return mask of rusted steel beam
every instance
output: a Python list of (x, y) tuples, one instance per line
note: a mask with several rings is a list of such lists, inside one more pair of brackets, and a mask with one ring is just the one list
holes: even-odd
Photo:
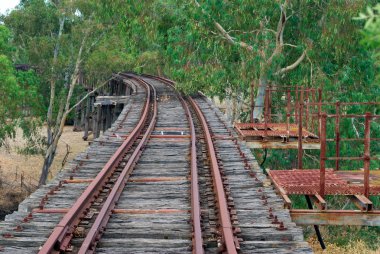
[(350, 197), (350, 200), (362, 211), (371, 211), (373, 208), (373, 203), (366, 197), (362, 195), (354, 195)]
[[(265, 149), (263, 148), (272, 149), (298, 149), (298, 141), (282, 142), (281, 143), (281, 139), (277, 139), (279, 140), (270, 141), (254, 140), (246, 140), (246, 145), (250, 147), (251, 148), (253, 148), (258, 149), (256, 148)], [(317, 150), (320, 149), (320, 144), (315, 142), (307, 142), (302, 145), (303, 149), (313, 149)]]
[(282, 197), (284, 201), (284, 208), (290, 209), (292, 206), (292, 202), (286, 192), (274, 179), (270, 169), (265, 169), (268, 175), (271, 182), (275, 185), (276, 189), (278, 192)]
[[(364, 142), (365, 140), (365, 138), (340, 138), (340, 141), (351, 142), (355, 142), (359, 141)], [(370, 140), (373, 141), (380, 141), (380, 138), (375, 138), (371, 137)], [(336, 141), (335, 137), (334, 139), (327, 139), (328, 142), (332, 142)]]
[(304, 101), (304, 91), (302, 87), (300, 94), (299, 112), (298, 131), (298, 157), (297, 155), (298, 163), (298, 168), (301, 169), (303, 168), (303, 162), (302, 164), (303, 154), (302, 141), (303, 123), (303, 119)]
[[(153, 94), (152, 102), (153, 104), (153, 114), (150, 122), (148, 127), (141, 140), (138, 144), (118, 178), (106, 200), (103, 205), (99, 213), (84, 240), (78, 253), (82, 254), (89, 253), (94, 253), (97, 241), (97, 240), (104, 230), (107, 224), (110, 217), (111, 213), (117, 202), (129, 178), (138, 159), (141, 155), (143, 146), (145, 145), (148, 140), (150, 135), (153, 130), (157, 120), (157, 107), (156, 92), (154, 88), (155, 87), (151, 87)], [(132, 76), (141, 84), (145, 85), (149, 91), (149, 86), (146, 82), (141, 79)], [(148, 111), (142, 115), (142, 119), (146, 119), (142, 123), (145, 123), (148, 115)], [(139, 127), (142, 129), (144, 124)]]
[(299, 225), (342, 225), (371, 226), (380, 226), (380, 211), (376, 210), (369, 212), (363, 212), (359, 210), (324, 210), (326, 211), (318, 210), (311, 210), (295, 209), (291, 209), (290, 213), (292, 221)]
[(215, 150), (210, 132), (208, 128), (207, 122), (202, 112), (196, 102), (192, 98), (188, 98), (195, 111), (201, 123), (204, 134), (210, 160), (211, 170), (216, 197), (219, 213), (218, 215), (220, 220), (221, 228), (223, 239), (227, 253), (232, 254), (237, 253), (234, 238), (233, 231), (230, 214), (228, 208), (226, 194), (224, 190), (223, 183), (219, 169), (216, 155)]
[(67, 248), (72, 237), (76, 225), (80, 222), (80, 218), (89, 207), (91, 202), (95, 199), (95, 195), (99, 192), (106, 180), (112, 173), (123, 158), (123, 156), (130, 148), (140, 134), (147, 118), (150, 105), (150, 101), (151, 93), (150, 88), (146, 86), (147, 91), (146, 96), (146, 100), (142, 116), (139, 122), (128, 137), (117, 150), (100, 172), (76, 201), (74, 204), (54, 229), (52, 233), (41, 248), (39, 252), (41, 254), (50, 253), (53, 251), (65, 251)]
[[(336, 157), (340, 157), (340, 114), (340, 103), (338, 102), (336, 102), (336, 113), (337, 115), (335, 123), (335, 131), (336, 149), (336, 154), (335, 152)], [(340, 160), (336, 160), (335, 163), (335, 170), (339, 170), (339, 168)]]
[(326, 201), (318, 194), (314, 194), (316, 195), (309, 195), (310, 200), (311, 199), (318, 209), (322, 210), (326, 210), (327, 208)]
[(325, 195), (325, 188), (326, 160), (326, 125), (327, 115), (324, 113), (322, 113), (321, 118), (321, 125), (320, 140), (321, 144), (320, 155), (320, 187), (319, 196), (320, 194), (323, 198)]

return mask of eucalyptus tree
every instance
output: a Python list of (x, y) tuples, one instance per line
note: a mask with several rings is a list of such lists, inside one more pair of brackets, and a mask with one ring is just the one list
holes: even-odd
[(34, 145), (36, 129), (38, 125), (38, 118), (30, 117), (41, 113), (40, 108), (37, 103), (40, 98), (37, 91), (38, 79), (33, 70), (25, 72), (17, 72), (14, 68), (12, 59), (15, 49), (12, 44), (12, 35), (9, 29), (3, 25), (0, 25), (0, 93), (1, 97), (0, 104), (0, 146), (2, 146), (6, 138), (14, 138), (16, 134), (16, 128), (20, 127), (23, 131), (24, 136), (29, 144)]
[(78, 0), (74, 1), (58, 0), (51, 1), (37, 0), (28, 0), (23, 2), (4, 19), (5, 24), (10, 27), (15, 34), (15, 40), (17, 40), (17, 48), (19, 52), (19, 58), (31, 64), (36, 65), (49, 88), (45, 89), (47, 100), (47, 113), (46, 117), (47, 129), (47, 143), (43, 166), (39, 184), (45, 184), (50, 167), (54, 159), (58, 143), (63, 131), (66, 120), (73, 107), (73, 94), (78, 84), (78, 78), (80, 71), (84, 69), (86, 60), (96, 51), (101, 40), (112, 31), (114, 24), (118, 22), (120, 15), (115, 9), (120, 9), (121, 1), (104, 2), (95, 0), (91, 1)]
[[(194, 0), (195, 5), (199, 8), (216, 30), (226, 42), (236, 47), (241, 48), (251, 54), (257, 59), (258, 63), (256, 72), (258, 76), (259, 84), (257, 95), (255, 101), (255, 107), (253, 113), (253, 119), (260, 119), (262, 115), (265, 94), (269, 78), (274, 75), (282, 75), (297, 68), (302, 62), (305, 59), (309, 45), (304, 42), (298, 42), (298, 45), (291, 44), (284, 41), (284, 33), (288, 20), (293, 14), (288, 14), (292, 9), (292, 5), (289, 0), (278, 4), (274, 1), (256, 1), (255, 4), (248, 4), (243, 1), (235, 3), (227, 3), (216, 1), (207, 1), (201, 4), (196, 0)], [(297, 49), (300, 53), (298, 57), (292, 62), (286, 51), (288, 47)], [(228, 24), (232, 31), (227, 31), (222, 23)], [(277, 23), (275, 26), (274, 21), (277, 15)], [(229, 12), (230, 8), (237, 11)], [(289, 65), (283, 66), (284, 61)]]

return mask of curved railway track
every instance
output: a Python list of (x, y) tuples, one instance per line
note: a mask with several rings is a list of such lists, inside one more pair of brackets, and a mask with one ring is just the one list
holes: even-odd
[[(264, 187), (265, 178), (247, 147), (238, 141), (237, 136), (221, 115), (205, 97), (183, 98), (176, 92), (172, 81), (155, 76), (124, 73), (116, 77), (121, 81), (137, 87), (118, 119), (104, 135), (95, 141), (86, 153), (78, 157), (66, 172), (59, 175), (57, 180), (39, 190), (20, 206), (20, 211), (8, 217), (8, 221), (0, 225), (0, 251), (15, 253), (57, 253), (61, 252), (84, 253), (265, 253), (307, 253), (312, 251), (303, 240), (302, 231), (292, 223), (288, 212), (282, 208), (282, 202), (270, 187)], [(40, 200), (38, 205), (33, 204), (36, 200)]]

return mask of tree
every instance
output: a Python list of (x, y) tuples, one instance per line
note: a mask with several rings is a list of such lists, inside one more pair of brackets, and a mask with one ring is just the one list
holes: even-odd
[(264, 19), (260, 20), (260, 26), (256, 28), (256, 32), (252, 34), (254, 43), (247, 43), (230, 35), (223, 26), (204, 10), (197, 0), (194, 0), (197, 7), (201, 8), (203, 13), (204, 13), (210, 18), (211, 18), (215, 27), (218, 32), (229, 44), (240, 47), (260, 58), (259, 73), (259, 86), (257, 95), (255, 99), (255, 106), (252, 117), (259, 120), (262, 116), (265, 94), (268, 83), (268, 79), (272, 74), (277, 75), (282, 75), (296, 68), (305, 58), (307, 52), (305, 48), (298, 58), (292, 63), (285, 67), (280, 68), (277, 59), (284, 54), (284, 50), (285, 46), (297, 48), (299, 47), (291, 44), (289, 44), (284, 42), (284, 33), (285, 27), (289, 18), (287, 15), (288, 1), (285, 1), (279, 5), (280, 12), (276, 30), (270, 28), (269, 22)]
[[(18, 42), (17, 47), (17, 58), (33, 65), (38, 68), (45, 85), (48, 84), (49, 89), (44, 88), (41, 90), (45, 93), (46, 103), (47, 143), (43, 166), (39, 184), (45, 184), (50, 167), (54, 159), (58, 142), (61, 136), (67, 118), (75, 103), (73, 99), (73, 93), (78, 84), (78, 73), (85, 68), (85, 62), (96, 50), (99, 43), (111, 30), (116, 21), (121, 16), (113, 11), (120, 5), (121, 1), (114, 1), (110, 3), (102, 1), (86, 1), (82, 0), (70, 1), (56, 1), (28, 0), (21, 3), (19, 7), (4, 18), (4, 23), (12, 29)], [(87, 97), (84, 93), (81, 102)]]
[[(14, 138), (16, 134), (16, 128), (21, 128), (27, 142), (32, 146), (38, 145), (41, 141), (36, 139), (37, 127), (39, 124), (39, 120), (29, 116), (34, 115), (32, 116), (38, 115), (39, 108), (37, 103), (40, 98), (37, 92), (38, 79), (37, 78), (34, 71), (20, 72), (15, 71), (14, 66), (11, 60), (13, 54), (15, 50), (11, 43), (12, 34), (4, 25), (0, 25), (0, 69), (2, 70), (0, 74), (0, 93), (1, 97), (0, 108), (0, 146), (3, 146), (5, 138)], [(38, 151), (37, 147), (34, 151)]]

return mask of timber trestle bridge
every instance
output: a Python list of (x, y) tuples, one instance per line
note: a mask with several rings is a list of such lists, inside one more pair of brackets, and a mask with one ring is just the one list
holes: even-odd
[(0, 225), (0, 252), (7, 253), (207, 253), (311, 253), (311, 249), (304, 240), (302, 230), (293, 223), (288, 210), (283, 208), (283, 200), (275, 191), (258, 165), (245, 142), (241, 141), (232, 126), (224, 120), (223, 114), (202, 94), (195, 97), (183, 97), (175, 91), (172, 81), (154, 76), (125, 73), (116, 74), (113, 81), (120, 85), (133, 86), (123, 98), (124, 106), (112, 125), (93, 141), (90, 147), (80, 155), (50, 183), (40, 188), (21, 204), (18, 211), (8, 216)]

